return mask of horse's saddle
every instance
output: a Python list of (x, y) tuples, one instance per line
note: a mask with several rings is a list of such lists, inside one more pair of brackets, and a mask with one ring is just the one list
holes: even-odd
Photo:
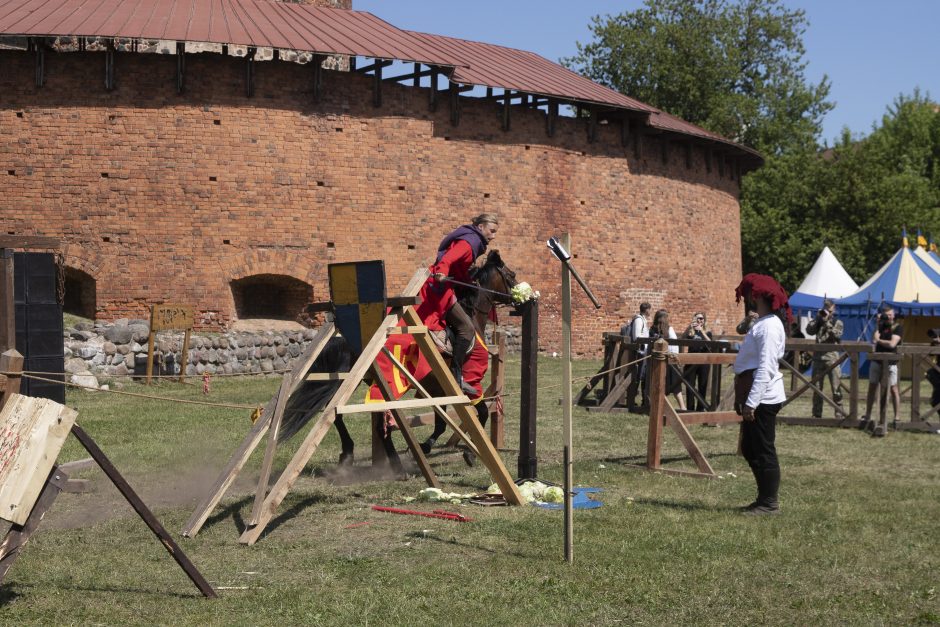
[(446, 358), (452, 357), (453, 351), (453, 332), (448, 328), (436, 331), (429, 331), (429, 335), (440, 353)]

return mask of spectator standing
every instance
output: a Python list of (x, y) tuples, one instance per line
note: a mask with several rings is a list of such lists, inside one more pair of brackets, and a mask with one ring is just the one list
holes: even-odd
[[(940, 369), (940, 354), (934, 358), (934, 367), (928, 370), (926, 376), (927, 380), (932, 384), (932, 393), (930, 402), (932, 409), (940, 405)], [(936, 328), (928, 330), (927, 334), (931, 341), (931, 346), (936, 347), (940, 346), (940, 328)]]
[[(829, 299), (825, 299), (822, 307), (814, 318), (807, 325), (807, 333), (815, 335), (817, 344), (840, 344), (843, 333), (843, 322), (836, 317), (835, 303)], [(836, 417), (841, 419), (842, 409), (842, 394), (840, 388), (840, 367), (830, 368), (839, 358), (839, 351), (831, 351), (824, 353), (814, 352), (812, 366), (812, 383), (822, 391), (824, 387), (824, 373), (829, 369), (825, 377), (829, 379), (833, 399), (839, 406)], [(814, 391), (812, 406), (812, 417), (821, 419), (822, 413), (823, 399), (821, 394)]]
[[(684, 367), (683, 376), (690, 386), (686, 392), (686, 404), (690, 411), (708, 411), (707, 404), (697, 398), (692, 389), (697, 390), (702, 399), (706, 398), (711, 365), (705, 364), (689, 364)], [(698, 312), (693, 315), (693, 320), (682, 335), (684, 339), (708, 341), (712, 340), (712, 333), (706, 329), (706, 315), (702, 312)], [(707, 353), (712, 351), (706, 346), (692, 346), (688, 348), (688, 353)]]
[[(892, 421), (896, 424), (900, 406), (900, 396), (898, 386), (898, 362), (884, 362), (871, 360), (869, 370), (869, 386), (866, 405), (866, 411), (860, 425), (862, 429), (871, 428), (873, 437), (883, 437), (885, 433), (886, 396), (890, 395), (894, 412)], [(873, 335), (873, 346), (875, 354), (897, 353), (897, 346), (901, 343), (903, 336), (903, 326), (895, 320), (895, 313), (892, 306), (887, 304), (882, 307), (882, 312), (879, 316), (876, 330)], [(880, 389), (880, 421), (876, 427), (871, 419), (871, 411), (876, 394)]]
[[(668, 310), (661, 309), (656, 312), (650, 331), (650, 339), (657, 339), (661, 338), (675, 340), (678, 338), (673, 328), (670, 324)], [(670, 364), (667, 369), (666, 386), (666, 394), (673, 394), (679, 409), (685, 410), (686, 406), (681, 393), (681, 380), (673, 365)], [(676, 345), (671, 345), (667, 348), (669, 353), (678, 353), (680, 348)]]
[[(630, 343), (634, 343), (639, 339), (649, 337), (649, 318), (651, 310), (651, 303), (644, 302), (640, 304), (639, 313), (634, 316), (631, 322), (621, 327), (621, 335), (629, 339)], [(636, 395), (642, 381), (642, 406), (648, 406), (648, 392), (646, 380), (647, 367), (645, 360), (632, 366), (632, 378), (627, 391), (627, 404), (630, 411), (637, 409), (636, 402)], [(648, 355), (649, 346), (640, 346), (630, 357), (630, 362)]]

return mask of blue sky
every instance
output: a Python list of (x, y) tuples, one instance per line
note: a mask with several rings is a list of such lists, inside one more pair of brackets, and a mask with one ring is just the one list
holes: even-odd
[[(868, 133), (899, 94), (911, 94), (916, 86), (940, 101), (940, 0), (826, 0), (804, 1), (786, 0), (787, 7), (805, 10), (810, 24), (804, 38), (808, 78), (816, 84), (825, 73), (831, 81), (830, 99), (837, 104), (824, 120), (823, 140), (833, 141), (846, 126), (856, 135)], [(554, 61), (576, 53), (576, 42), (590, 42), (589, 25), (593, 16), (633, 10), (643, 5), (640, 0), (502, 0), (455, 1), (451, 0), (353, 0), (353, 8), (371, 12), (398, 27), (510, 46), (536, 52)]]

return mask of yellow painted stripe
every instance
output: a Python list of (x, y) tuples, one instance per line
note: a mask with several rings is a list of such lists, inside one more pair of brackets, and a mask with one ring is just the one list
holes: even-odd
[(357, 273), (355, 264), (330, 265), (330, 282), (333, 301), (335, 305), (355, 304), (359, 302), (357, 279)]

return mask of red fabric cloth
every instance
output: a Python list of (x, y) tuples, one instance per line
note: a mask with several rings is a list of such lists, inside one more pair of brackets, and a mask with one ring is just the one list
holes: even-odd
[(772, 310), (777, 311), (785, 307), (788, 326), (793, 323), (792, 311), (788, 303), (788, 294), (776, 280), (770, 276), (754, 273), (745, 275), (735, 291), (736, 302), (740, 303), (742, 298), (747, 299), (760, 299), (769, 301)]
[[(386, 343), (386, 347), (408, 370), (419, 382), (431, 372), (430, 366), (418, 350), (418, 346), (412, 335), (391, 335)], [(489, 351), (479, 335), (477, 334), (462, 369), (464, 380), (478, 392), (473, 399), (481, 399), (483, 391), (482, 383), (489, 365)], [(376, 359), (376, 363), (390, 385), (396, 401), (411, 388), (410, 383), (382, 352)], [(382, 395), (377, 385), (372, 385), (367, 393), (366, 402), (381, 401)]]
[[(418, 315), (431, 330), (439, 330), (443, 328), (445, 315), (457, 300), (452, 285), (446, 282), (441, 283), (432, 277), (425, 282), (419, 293), (422, 302), (415, 308)], [(471, 282), (469, 271), (474, 261), (473, 250), (468, 242), (461, 240), (455, 240), (440, 261), (429, 267), (431, 274), (440, 273), (463, 282)]]

